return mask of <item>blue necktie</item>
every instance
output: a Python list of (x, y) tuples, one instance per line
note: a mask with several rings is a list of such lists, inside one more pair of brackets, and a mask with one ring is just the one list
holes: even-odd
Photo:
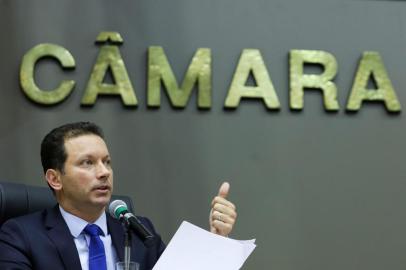
[(99, 226), (98, 226), (94, 224), (88, 224), (83, 231), (90, 236), (89, 255), (89, 270), (107, 270), (105, 252), (103, 243), (98, 235), (103, 234), (103, 233)]

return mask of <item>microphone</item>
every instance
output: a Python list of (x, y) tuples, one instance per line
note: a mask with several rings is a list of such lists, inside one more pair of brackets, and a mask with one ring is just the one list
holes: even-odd
[(143, 241), (145, 246), (149, 247), (154, 244), (154, 236), (141, 222), (137, 217), (128, 211), (127, 205), (124, 201), (120, 200), (115, 200), (109, 204), (109, 212), (112, 217), (119, 220), (124, 223)]

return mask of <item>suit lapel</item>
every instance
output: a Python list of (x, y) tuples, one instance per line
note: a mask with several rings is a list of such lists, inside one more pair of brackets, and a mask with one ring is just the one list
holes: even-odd
[(47, 214), (45, 216), (45, 225), (48, 230), (48, 236), (54, 244), (65, 267), (65, 269), (72, 270), (77, 269), (81, 269), (80, 259), (72, 236), (60, 212), (58, 204), (53, 208), (47, 210)]
[(107, 223), (108, 229), (112, 239), (112, 242), (115, 248), (117, 256), (118, 256), (118, 261), (123, 261), (124, 259), (124, 230), (121, 224), (121, 223), (116, 220), (115, 220), (108, 215), (106, 215), (107, 217)]

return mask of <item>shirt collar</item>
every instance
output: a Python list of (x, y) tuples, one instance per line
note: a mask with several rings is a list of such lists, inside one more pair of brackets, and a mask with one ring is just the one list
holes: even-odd
[[(71, 214), (66, 211), (59, 205), (59, 208), (62, 215), (73, 237), (77, 238), (82, 232), (86, 225), (90, 223), (76, 216)], [(106, 218), (106, 214), (103, 210), (103, 212), (99, 218), (93, 223), (91, 224), (95, 224), (99, 226), (103, 232), (106, 237), (107, 233), (108, 235)]]

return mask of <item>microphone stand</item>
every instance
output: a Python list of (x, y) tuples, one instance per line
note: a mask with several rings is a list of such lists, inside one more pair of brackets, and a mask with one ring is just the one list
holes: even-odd
[(128, 270), (130, 269), (131, 253), (131, 232), (130, 227), (128, 222), (125, 222), (125, 231), (124, 250), (124, 270)]

